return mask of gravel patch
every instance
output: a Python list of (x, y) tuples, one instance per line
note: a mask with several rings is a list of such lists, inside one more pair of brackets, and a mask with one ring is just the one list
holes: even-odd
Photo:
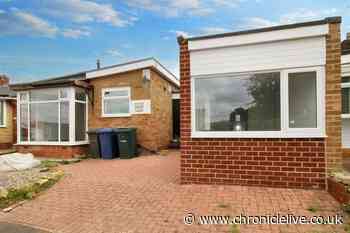
[(6, 189), (13, 188), (18, 188), (22, 187), (48, 176), (51, 172), (49, 171), (44, 170), (44, 173), (42, 167), (37, 167), (39, 168), (35, 168), (26, 170), (19, 171), (5, 172), (0, 172), (0, 187), (2, 187)]

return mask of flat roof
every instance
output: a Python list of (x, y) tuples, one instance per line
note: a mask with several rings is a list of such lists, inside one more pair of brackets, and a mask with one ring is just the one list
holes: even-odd
[(191, 37), (185, 38), (182, 36), (178, 36), (178, 41), (179, 43), (183, 40), (193, 41), (200, 40), (217, 38), (226, 37), (232, 36), (249, 34), (265, 32), (280, 30), (297, 28), (300, 27), (312, 26), (325, 24), (334, 23), (341, 23), (342, 19), (339, 15), (334, 17), (328, 17), (324, 19), (315, 21), (304, 22), (291, 24), (282, 25), (269, 27), (265, 27), (256, 29), (245, 30), (233, 32), (224, 33), (208, 35)]

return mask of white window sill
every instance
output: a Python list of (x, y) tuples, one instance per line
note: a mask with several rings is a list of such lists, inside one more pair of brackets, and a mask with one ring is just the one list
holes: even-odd
[(0, 125), (0, 128), (6, 128), (6, 125)]
[(350, 114), (341, 114), (341, 118), (345, 119), (349, 119), (350, 118)]
[(306, 132), (302, 130), (296, 132), (292, 132), (270, 131), (252, 132), (254, 131), (236, 132), (229, 131), (223, 132), (211, 131), (201, 132), (195, 131), (191, 133), (191, 137), (194, 138), (325, 138), (328, 136), (324, 133), (316, 131)]
[(111, 118), (126, 117), (130, 117), (133, 115), (129, 114), (103, 114), (102, 117), (105, 118)]
[(80, 142), (72, 142), (74, 143), (68, 142), (21, 142), (14, 145), (28, 146), (32, 145), (32, 146), (36, 145), (49, 146), (72, 146), (83, 145), (87, 145), (90, 143), (88, 141), (84, 141)]

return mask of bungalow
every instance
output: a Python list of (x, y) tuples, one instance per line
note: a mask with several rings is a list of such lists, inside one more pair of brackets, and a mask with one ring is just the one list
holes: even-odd
[(11, 148), (16, 141), (16, 93), (10, 90), (9, 85), (9, 78), (4, 75), (0, 75), (0, 149), (7, 149)]
[(178, 41), (180, 48), (181, 112), (180, 116), (181, 148), (181, 182), (185, 184), (234, 184), (279, 187), (325, 189), (327, 172), (342, 167), (341, 116), (341, 65), (340, 17), (330, 17), (323, 20), (213, 35), (187, 38), (179, 37)]
[(149, 58), (102, 68), (98, 65), (97, 69), (56, 78), (27, 83), (11, 85), (12, 89), (17, 92), (17, 129), (18, 139), (15, 148), (21, 152), (30, 152), (37, 156), (63, 157), (67, 158), (86, 153), (86, 147), (89, 142), (87, 133), (87, 129), (111, 127), (137, 127), (137, 139), (140, 146), (151, 151), (156, 151), (165, 147), (169, 144), (172, 138), (172, 92), (179, 90), (179, 84), (177, 78), (154, 58)]

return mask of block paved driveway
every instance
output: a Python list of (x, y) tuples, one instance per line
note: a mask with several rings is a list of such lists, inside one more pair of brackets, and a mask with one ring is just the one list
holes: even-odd
[[(167, 156), (145, 156), (130, 160), (116, 160), (112, 161), (88, 160), (77, 164), (67, 165), (62, 167), (66, 172), (66, 176), (57, 184), (42, 195), (9, 213), (0, 213), (0, 222), (20, 223), (59, 233), (138, 233), (213, 232), (227, 232), (256, 233), (269, 232), (290, 233), (295, 232), (322, 233), (344, 232), (344, 225), (243, 225), (239, 227), (239, 231), (233, 231), (229, 225), (200, 225), (196, 224), (188, 226), (183, 223), (183, 217), (188, 213), (193, 213), (197, 215), (238, 215), (243, 212), (249, 215), (263, 215), (276, 213), (302, 215), (334, 215), (340, 211), (339, 206), (333, 198), (324, 191), (315, 191), (234, 186), (183, 185), (179, 185), (179, 152), (172, 152)], [(317, 210), (314, 214), (308, 211), (309, 206)]]

